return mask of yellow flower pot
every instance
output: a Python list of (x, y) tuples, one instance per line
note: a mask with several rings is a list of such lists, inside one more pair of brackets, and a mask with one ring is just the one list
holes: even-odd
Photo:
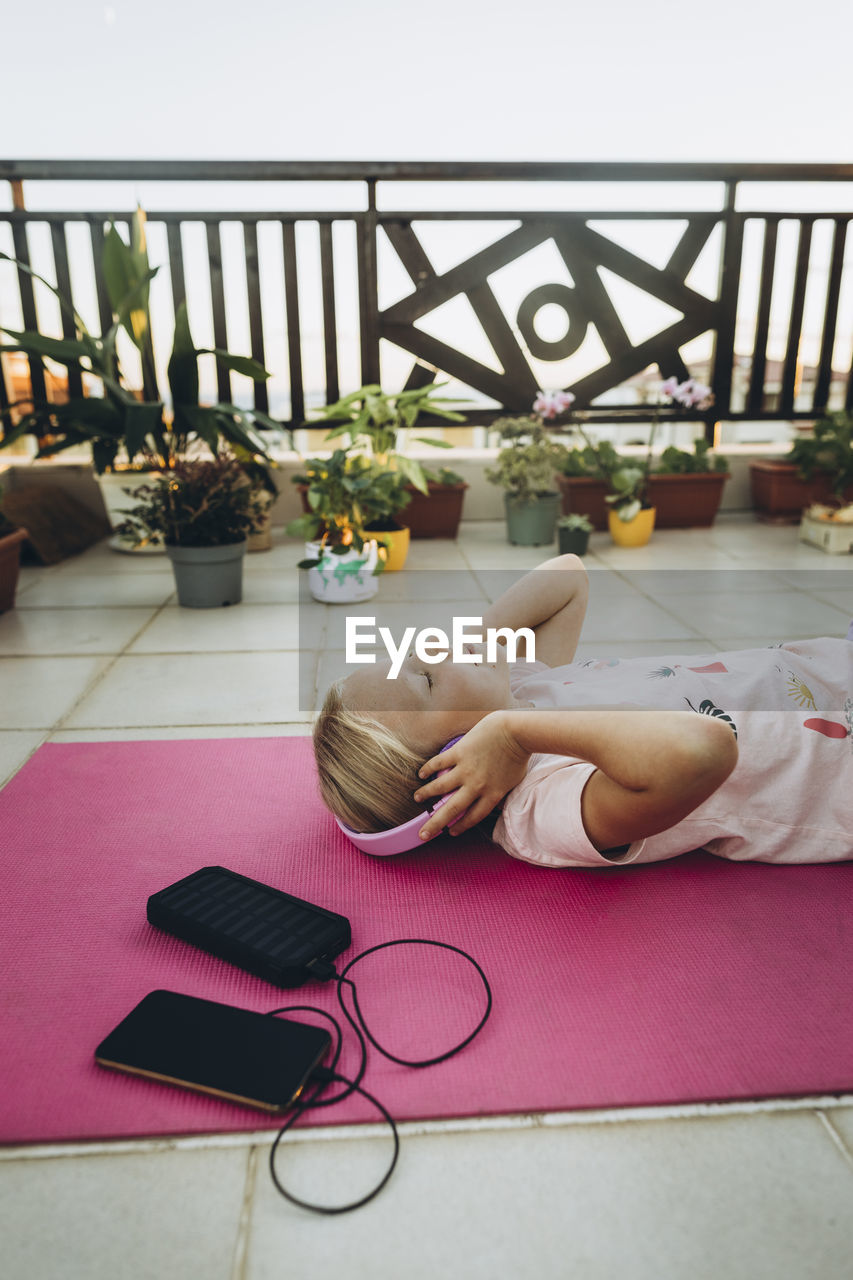
[(609, 530), (613, 541), (618, 545), (628, 547), (638, 547), (646, 545), (650, 540), (655, 521), (656, 508), (641, 509), (631, 521), (622, 521), (615, 510), (610, 510), (608, 514)]
[(408, 526), (392, 530), (372, 530), (380, 543), (385, 543), (387, 550), (380, 549), (380, 556), (384, 561), (384, 572), (395, 571), (403, 568), (408, 554), (410, 539), (410, 531)]

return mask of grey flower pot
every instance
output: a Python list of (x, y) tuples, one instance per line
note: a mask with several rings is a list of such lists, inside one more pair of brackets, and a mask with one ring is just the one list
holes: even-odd
[(533, 502), (520, 504), (512, 502), (509, 494), (505, 494), (505, 508), (508, 540), (511, 544), (530, 546), (552, 544), (555, 538), (555, 527), (560, 505), (559, 493), (540, 494)]
[(166, 551), (172, 563), (180, 606), (194, 608), (214, 608), (239, 603), (242, 598), (242, 582), (243, 558), (247, 548), (247, 539), (242, 542), (214, 547), (198, 547), (166, 546)]

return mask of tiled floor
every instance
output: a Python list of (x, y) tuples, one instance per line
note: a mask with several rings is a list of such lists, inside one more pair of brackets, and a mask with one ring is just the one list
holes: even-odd
[[(835, 1280), (851, 1274), (853, 1251), (853, 1097), (405, 1125), (399, 1169), (379, 1198), (355, 1214), (321, 1218), (292, 1207), (276, 1195), (267, 1176), (268, 1135), (6, 1151), (0, 1164), (3, 1274), (11, 1280), (195, 1280), (236, 1280), (418, 1277), (625, 1280)], [(23, 571), (16, 610), (0, 617), (0, 783), (7, 781), (43, 741), (306, 733), (315, 695), (340, 669), (344, 647), (339, 614), (321, 607), (299, 618), (297, 561), (302, 549), (279, 538), (273, 550), (247, 559), (244, 604), (228, 610), (189, 611), (176, 606), (170, 572), (162, 559), (121, 557), (102, 545), (61, 566)], [(798, 545), (794, 529), (761, 527), (745, 515), (722, 516), (713, 530), (659, 531), (646, 549), (620, 551), (605, 534), (593, 535), (590, 554), (591, 602), (579, 657), (687, 653), (760, 645), (804, 635), (844, 634), (853, 611), (853, 561)], [(406, 572), (383, 580), (378, 599), (398, 622), (491, 599), (520, 571), (538, 564), (547, 551), (508, 547), (501, 525), (464, 524), (458, 543), (414, 543)], [(350, 1199), (377, 1179), (388, 1153), (386, 1133), (373, 1126), (295, 1134), (282, 1150), (290, 1178), (306, 1197)]]

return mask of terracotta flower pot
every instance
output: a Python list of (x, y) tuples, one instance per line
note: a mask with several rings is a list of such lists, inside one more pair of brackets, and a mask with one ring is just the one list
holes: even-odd
[(403, 514), (413, 539), (434, 538), (456, 538), (461, 518), (465, 491), (469, 486), (464, 482), (452, 485), (435, 483), (428, 482), (429, 494), (425, 495), (412, 485), (407, 486), (407, 491), (411, 496), (411, 500), (404, 510)]
[[(836, 500), (832, 490), (832, 477), (830, 473), (816, 473), (810, 481), (800, 480), (797, 465), (780, 460), (762, 460), (749, 463), (753, 506), (759, 519), (765, 523), (792, 524), (799, 523), (803, 509), (816, 502), (833, 504)], [(853, 502), (853, 486), (849, 486), (842, 495), (843, 501)]]
[(711, 472), (699, 472), (680, 474), (652, 474), (649, 478), (648, 499), (657, 512), (655, 528), (710, 527), (714, 522), (721, 503), (724, 484), (730, 477), (729, 473)]
[(606, 482), (594, 477), (577, 477), (558, 474), (556, 477), (561, 496), (561, 510), (564, 515), (572, 514), (587, 515), (597, 531), (605, 531), (608, 527), (608, 507), (604, 500), (608, 490)]

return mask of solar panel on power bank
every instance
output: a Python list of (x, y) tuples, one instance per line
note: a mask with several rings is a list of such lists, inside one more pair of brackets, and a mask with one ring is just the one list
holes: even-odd
[(314, 960), (329, 960), (344, 951), (351, 943), (350, 923), (345, 917), (216, 865), (202, 868), (148, 898), (147, 917), (151, 924), (280, 987), (295, 987), (316, 976), (306, 968)]

